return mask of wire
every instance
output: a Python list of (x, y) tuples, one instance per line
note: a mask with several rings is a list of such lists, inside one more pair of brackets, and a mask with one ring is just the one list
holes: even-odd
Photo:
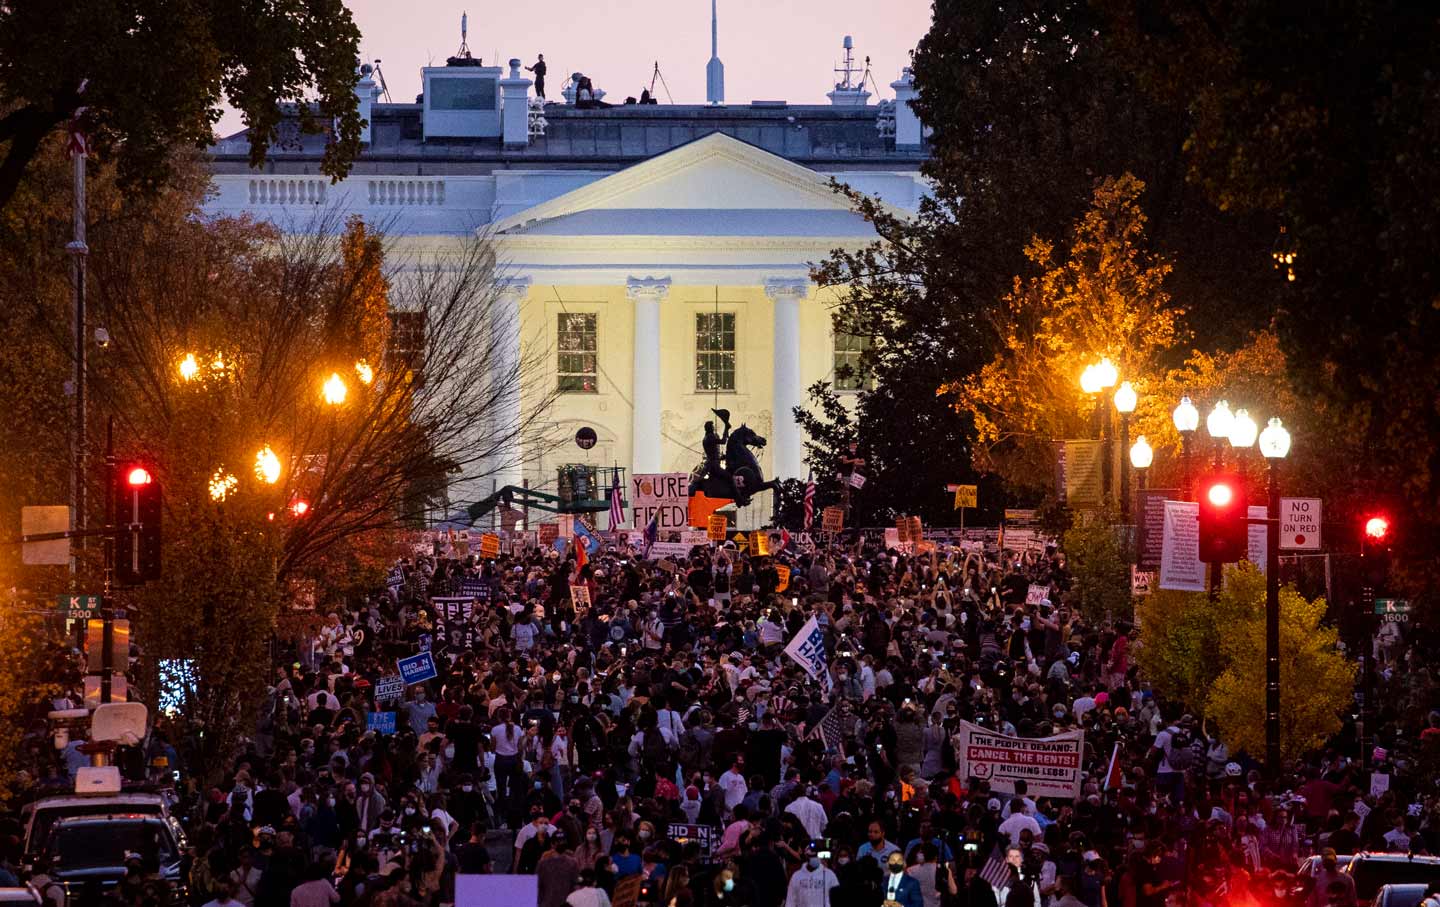
[[(597, 349), (596, 364), (597, 372), (612, 388), (624, 403), (632, 409), (632, 415), (635, 409), (633, 402), (602, 366)], [(662, 438), (676, 444), (694, 454), (703, 454), (700, 450), (689, 444), (665, 432), (662, 426)], [(554, 285), (551, 285), (552, 292), (565, 314), (570, 314), (565, 302)]]

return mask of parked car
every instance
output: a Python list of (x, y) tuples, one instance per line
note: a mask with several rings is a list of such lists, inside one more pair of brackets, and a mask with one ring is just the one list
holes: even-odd
[(1424, 898), (1428, 885), (1423, 883), (1384, 884), (1376, 894), (1373, 903), (1374, 907), (1417, 907)]
[(1367, 852), (1355, 855), (1344, 869), (1355, 881), (1357, 899), (1362, 906), (1372, 904), (1381, 888), (1388, 885), (1415, 884), (1424, 885), (1440, 880), (1440, 858), (1396, 853)]
[[(1295, 874), (1294, 885), (1291, 891), (1292, 900), (1298, 903), (1303, 902), (1314, 888), (1316, 875), (1320, 869), (1322, 860), (1321, 856), (1317, 854), (1303, 858)], [(1342, 871), (1354, 859), (1354, 855), (1337, 855), (1337, 868)]]
[(174, 795), (164, 792), (121, 792), (99, 795), (71, 794), (47, 797), (26, 806), (22, 812), (22, 821), (25, 826), (24, 853), (31, 856), (44, 844), (54, 823), (60, 818), (116, 814), (139, 814), (169, 817)]
[(68, 898), (80, 896), (82, 890), (98, 887), (100, 892), (110, 891), (125, 875), (127, 857), (136, 855), (156, 869), (169, 888), (171, 903), (182, 904), (185, 894), (180, 865), (185, 845), (177, 823), (169, 817), (143, 813), (67, 816), (53, 823), (41, 852), (50, 875), (64, 886)]

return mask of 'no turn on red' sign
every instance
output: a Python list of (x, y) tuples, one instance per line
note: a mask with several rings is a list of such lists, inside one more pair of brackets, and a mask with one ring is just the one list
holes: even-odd
[(1281, 498), (1280, 517), (1279, 547), (1283, 550), (1320, 550), (1321, 543), (1322, 501), (1317, 498)]

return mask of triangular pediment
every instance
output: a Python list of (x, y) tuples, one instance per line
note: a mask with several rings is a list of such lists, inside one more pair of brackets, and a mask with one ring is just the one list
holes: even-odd
[[(498, 234), (523, 233), (529, 227), (589, 211), (743, 212), (748, 211), (850, 211), (849, 201), (830, 187), (829, 177), (757, 147), (717, 132), (499, 220), (492, 229)], [(905, 217), (905, 212), (894, 208), (895, 215)]]

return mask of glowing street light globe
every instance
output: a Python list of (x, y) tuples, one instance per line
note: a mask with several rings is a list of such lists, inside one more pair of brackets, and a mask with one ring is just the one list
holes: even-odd
[(1234, 417), (1226, 400), (1220, 400), (1215, 405), (1206, 420), (1207, 431), (1212, 438), (1216, 440), (1229, 437), (1233, 425)]
[(238, 480), (234, 475), (226, 473), (223, 469), (217, 469), (210, 479), (208, 485), (209, 494), (213, 501), (224, 501), (228, 496), (238, 486)]
[(1184, 433), (1193, 432), (1198, 428), (1199, 416), (1198, 410), (1188, 396), (1183, 396), (1172, 414), (1173, 423), (1177, 431)]
[(1118, 412), (1125, 414), (1134, 413), (1138, 400), (1138, 395), (1130, 381), (1126, 381), (1121, 384), (1114, 394), (1114, 404)]
[(1229, 437), (1232, 447), (1241, 449), (1249, 448), (1255, 444), (1258, 432), (1258, 428), (1246, 409), (1241, 408), (1235, 411)]
[(279, 481), (281, 474), (281, 464), (278, 457), (267, 444), (257, 453), (255, 465), (255, 472), (258, 478), (267, 484), (274, 484)]
[(374, 370), (366, 361), (362, 360), (355, 363), (355, 369), (357, 377), (361, 384), (368, 386), (374, 381)]
[(1080, 380), (1080, 386), (1083, 392), (1088, 395), (1099, 393), (1102, 388), (1097, 365), (1092, 364), (1086, 367), (1082, 373)]
[(1142, 470), (1149, 468), (1153, 461), (1153, 450), (1145, 436), (1141, 435), (1136, 440), (1129, 453), (1131, 463), (1134, 468)]
[(187, 353), (178, 366), (178, 370), (182, 380), (189, 381), (194, 379), (197, 375), (199, 371), (199, 366), (194, 354)]
[(1269, 421), (1266, 428), (1259, 433), (1259, 444), (1262, 455), (1268, 459), (1284, 459), (1288, 454), (1291, 443), (1290, 435), (1278, 417), (1272, 417)]
[(322, 395), (325, 402), (331, 405), (339, 405), (345, 402), (348, 390), (343, 380), (338, 373), (333, 373), (322, 385)]
[(1102, 389), (1107, 388), (1114, 387), (1118, 379), (1118, 370), (1108, 357), (1102, 359), (1100, 363), (1096, 366), (1097, 378)]

